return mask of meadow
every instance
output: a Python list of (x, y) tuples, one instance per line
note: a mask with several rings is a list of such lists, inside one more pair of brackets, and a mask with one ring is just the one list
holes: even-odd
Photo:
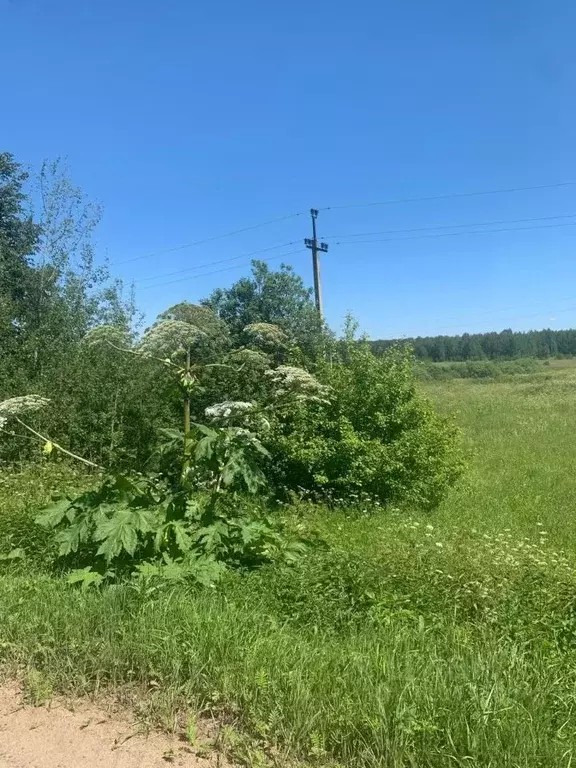
[(29, 521), (55, 488), (83, 486), (85, 478), (65, 465), (52, 463), (5, 474), (0, 480), (0, 541), (10, 535), (9, 549), (28, 545), (27, 560), (4, 561), (0, 567), (0, 658), (3, 674), (19, 676), (32, 699), (40, 702), (59, 691), (81, 694), (112, 690), (132, 704), (143, 721), (174, 728), (210, 712), (222, 722), (222, 744), (247, 765), (323, 765), (362, 768), (569, 768), (576, 763), (576, 443), (576, 369), (566, 364), (498, 380), (453, 379), (421, 383), (440, 411), (453, 416), (463, 431), (469, 468), (437, 509), (426, 513), (404, 508), (380, 509), (360, 502), (331, 508), (300, 502), (282, 509), (288, 524), (323, 542), (295, 566), (231, 574), (213, 589), (157, 589), (129, 584), (91, 590), (73, 589), (47, 566), (52, 560), (45, 533)]

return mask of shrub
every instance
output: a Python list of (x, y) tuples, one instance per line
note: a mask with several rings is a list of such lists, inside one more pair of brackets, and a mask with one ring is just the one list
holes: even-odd
[(410, 503), (426, 507), (435, 506), (463, 469), (458, 432), (450, 422), (438, 415), (416, 386), (412, 353), (404, 348), (392, 348), (381, 357), (374, 356), (368, 343), (347, 339), (338, 349), (338, 362), (322, 363), (317, 372), (319, 380), (329, 387), (329, 401), (303, 404), (275, 423), (266, 444), (272, 455), (276, 481), (285, 488), (298, 488), (343, 499), (363, 494), (384, 503)]
[[(94, 483), (94, 477), (67, 464), (54, 461), (45, 461), (30, 465), (19, 471), (3, 472), (0, 478), (0, 559), (17, 550), (24, 550), (25, 554), (24, 564), (28, 570), (33, 566), (42, 570), (51, 567), (56, 559), (56, 548), (53, 538), (35, 524), (34, 519), (39, 508), (48, 502), (54, 493), (76, 492)], [(2, 561), (9, 565), (9, 560)]]
[(457, 378), (488, 379), (492, 380), (510, 376), (534, 373), (541, 370), (542, 362), (533, 358), (523, 358), (515, 360), (499, 361), (486, 360), (478, 361), (463, 361), (447, 363), (438, 363), (415, 361), (415, 373), (418, 378), (424, 380), (445, 380)]

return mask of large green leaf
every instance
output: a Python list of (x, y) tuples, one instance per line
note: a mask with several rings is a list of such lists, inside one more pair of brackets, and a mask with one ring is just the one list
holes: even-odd
[(203, 434), (208, 437), (215, 438), (217, 437), (217, 431), (203, 424), (194, 422), (193, 426), (199, 431)]
[(59, 545), (59, 555), (63, 557), (77, 551), (81, 543), (86, 543), (90, 532), (90, 525), (88, 521), (85, 517), (81, 517), (79, 521), (72, 524), (59, 532), (56, 536), (56, 541)]
[(195, 447), (195, 457), (198, 461), (203, 458), (212, 458), (218, 438), (215, 432), (213, 435), (207, 435), (198, 441)]
[(192, 545), (192, 540), (188, 533), (187, 526), (180, 521), (172, 521), (169, 525), (171, 526), (174, 536), (176, 544), (181, 552), (185, 553), (191, 549)]
[(103, 555), (108, 563), (124, 550), (130, 555), (134, 555), (138, 545), (138, 533), (145, 534), (150, 532), (155, 528), (156, 520), (154, 513), (150, 510), (145, 509), (121, 507), (110, 517), (101, 520), (97, 526), (94, 535), (94, 540), (103, 541), (96, 554)]
[(103, 581), (105, 577), (99, 573), (91, 570), (90, 566), (72, 571), (68, 576), (67, 583), (71, 585), (76, 584), (81, 584), (82, 589), (86, 590), (91, 586), (99, 586)]
[(42, 512), (35, 518), (35, 522), (42, 527), (49, 529), (56, 527), (63, 520), (71, 505), (70, 499), (61, 499), (44, 508)]

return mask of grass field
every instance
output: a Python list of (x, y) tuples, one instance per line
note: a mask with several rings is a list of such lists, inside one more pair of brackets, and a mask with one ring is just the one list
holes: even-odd
[(72, 590), (56, 577), (40, 572), (49, 555), (43, 537), (28, 524), (34, 510), (49, 494), (53, 484), (79, 482), (72, 472), (55, 478), (48, 469), (4, 477), (0, 484), (0, 542), (9, 529), (13, 546), (32, 541), (32, 558), (27, 565), (5, 565), (0, 580), (0, 656), (6, 674), (21, 673), (31, 690), (88, 692), (111, 686), (136, 696), (142, 718), (169, 719), (173, 712), (218, 711), (237, 753), (250, 765), (291, 764), (400, 768), (569, 768), (576, 763), (576, 368), (566, 366), (505, 381), (448, 380), (424, 385), (440, 409), (461, 424), (469, 457), (469, 470), (436, 512), (353, 510), (336, 511), (303, 505), (289, 513), (308, 527), (319, 530), (332, 547), (312, 551), (301, 566), (230, 577), (218, 590), (150, 594), (124, 586), (93, 593)]

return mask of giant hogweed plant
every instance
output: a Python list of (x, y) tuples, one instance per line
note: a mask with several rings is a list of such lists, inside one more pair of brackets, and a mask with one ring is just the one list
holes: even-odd
[(229, 567), (251, 567), (273, 561), (293, 562), (306, 548), (302, 539), (288, 532), (279, 520), (264, 513), (254, 496), (267, 485), (262, 466), (270, 457), (260, 439), (281, 411), (304, 401), (326, 400), (327, 391), (309, 372), (286, 365), (267, 371), (269, 398), (261, 403), (237, 401), (218, 403), (205, 410), (205, 423), (190, 423), (190, 403), (203, 370), (215, 364), (195, 359), (195, 349), (203, 341), (204, 331), (188, 323), (170, 318), (149, 329), (138, 346), (130, 349), (114, 328), (98, 328), (89, 335), (87, 343), (108, 343), (129, 353), (157, 360), (177, 377), (183, 396), (184, 431), (164, 430), (165, 441), (159, 448), (159, 471), (148, 475), (106, 474), (100, 486), (77, 497), (57, 499), (36, 518), (40, 525), (55, 532), (60, 555), (76, 565), (68, 579), (85, 587), (130, 576), (145, 590), (154, 590), (175, 581), (193, 581), (212, 585)]

